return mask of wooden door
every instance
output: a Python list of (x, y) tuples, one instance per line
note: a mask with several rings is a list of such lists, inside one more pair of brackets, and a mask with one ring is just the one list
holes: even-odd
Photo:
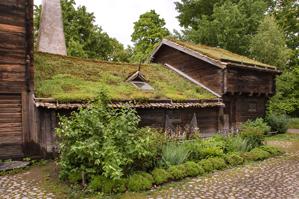
[(5, 158), (5, 157), (9, 158), (20, 157), (23, 155), (22, 148), (23, 141), (22, 130), (22, 102), (20, 94), (0, 94), (0, 158)]

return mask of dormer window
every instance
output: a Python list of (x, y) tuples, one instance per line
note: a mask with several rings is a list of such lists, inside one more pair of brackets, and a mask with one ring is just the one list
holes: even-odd
[(139, 70), (132, 75), (128, 77), (126, 81), (131, 83), (136, 87), (139, 89), (147, 91), (154, 90), (154, 88), (146, 81), (144, 77)]

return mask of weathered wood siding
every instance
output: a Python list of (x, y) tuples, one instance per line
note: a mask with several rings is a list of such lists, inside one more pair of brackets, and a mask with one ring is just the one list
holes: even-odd
[(266, 110), (266, 106), (268, 99), (267, 97), (263, 95), (259, 96), (237, 95), (225, 95), (224, 98), (223, 96), (225, 105), (224, 115), (228, 117), (229, 127), (230, 128), (235, 128), (235, 129), (240, 127), (241, 123), (245, 122), (248, 120), (253, 120), (259, 117), (264, 117), (265, 115)]
[[(148, 126), (160, 129), (164, 129), (165, 125), (166, 115), (168, 115), (171, 123), (174, 125), (179, 126), (183, 128), (190, 124), (195, 112), (197, 121), (200, 132), (202, 136), (206, 137), (210, 136), (215, 133), (221, 128), (220, 119), (220, 112), (221, 108), (200, 108), (196, 109), (190, 108), (191, 109), (185, 108), (187, 109), (176, 109), (172, 110), (168, 109), (137, 109), (138, 114), (141, 118), (140, 127)], [(68, 116), (72, 112), (68, 111), (41, 108), (37, 108), (35, 111), (36, 116), (34, 121), (35, 127), (34, 133), (32, 133), (32, 142), (31, 155), (37, 152), (45, 156), (57, 153), (57, 146), (58, 142), (55, 133), (55, 129), (58, 125), (58, 115), (63, 115)]]
[(168, 64), (183, 72), (191, 77), (209, 88), (215, 92), (219, 94), (223, 94), (223, 72), (221, 69), (187, 54), (167, 46), (163, 45), (156, 54), (152, 61), (155, 63)]
[(1, 135), (0, 148), (0, 158), (11, 158), (23, 156), (23, 147), (28, 138), (29, 130), (29, 104), (31, 93), (33, 86), (33, 78), (32, 51), (33, 41), (32, 43), (33, 4), (32, 0), (7, 0), (3, 1), (0, 1), (0, 119), (1, 123), (0, 128)]
[(237, 68), (230, 68), (227, 72), (227, 92), (234, 93), (244, 93), (261, 94), (265, 94), (272, 95), (274, 92), (274, 81), (275, 77), (273, 73), (245, 69)]

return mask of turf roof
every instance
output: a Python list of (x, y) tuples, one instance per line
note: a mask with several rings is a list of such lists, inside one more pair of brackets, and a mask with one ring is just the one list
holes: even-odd
[(53, 98), (59, 101), (66, 102), (74, 102), (90, 100), (96, 96), (99, 91), (105, 89), (113, 100), (140, 100), (142, 101), (160, 99), (168, 99), (180, 101), (198, 99), (208, 99), (215, 98), (214, 95), (192, 83), (170, 70), (161, 65), (142, 65), (141, 72), (145, 77), (148, 82), (155, 90), (149, 91), (143, 91), (137, 88), (129, 82), (125, 82), (127, 78), (138, 69), (138, 65), (122, 63), (116, 63), (82, 59), (71, 57), (55, 55), (43, 53), (35, 53), (35, 93), (37, 98)]
[(214, 59), (221, 61), (222, 59), (238, 62), (256, 65), (260, 66), (265, 67), (276, 69), (276, 67), (262, 63), (244, 56), (236, 54), (224, 49), (216, 47), (212, 47), (200, 44), (196, 44), (189, 42), (185, 41), (181, 41), (171, 38), (169, 38), (165, 39), (173, 42), (184, 47), (202, 54)]

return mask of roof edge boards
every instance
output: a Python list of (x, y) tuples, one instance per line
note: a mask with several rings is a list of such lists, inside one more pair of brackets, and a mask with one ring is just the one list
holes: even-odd
[(165, 66), (174, 71), (183, 77), (197, 85), (203, 88), (214, 95), (219, 98), (221, 98), (221, 94), (218, 93), (212, 90), (196, 80), (191, 77), (183, 72), (177, 69), (169, 64), (165, 63)]

